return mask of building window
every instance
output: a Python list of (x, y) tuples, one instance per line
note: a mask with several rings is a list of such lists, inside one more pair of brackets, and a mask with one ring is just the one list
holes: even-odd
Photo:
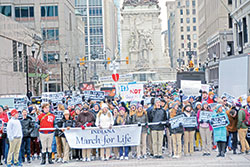
[(187, 35), (187, 39), (190, 40), (191, 40), (191, 39), (190, 35)]
[(11, 10), (11, 6), (0, 6), (0, 13), (6, 16), (11, 17), (11, 13), (12, 15)]
[(189, 0), (186, 0), (186, 7), (189, 7), (190, 5), (190, 4)]
[(102, 35), (103, 33), (103, 27), (90, 27), (90, 35)]
[(193, 19), (193, 23), (196, 23), (196, 18), (194, 17)]
[(183, 51), (182, 54), (183, 59), (185, 55)]
[(180, 15), (183, 15), (183, 9), (180, 9)]
[(15, 17), (18, 18), (29, 18), (34, 17), (34, 7), (27, 7), (24, 6), (20, 7), (15, 7)]
[(181, 6), (181, 2), (179, 0), (178, 2), (178, 7), (180, 7)]
[[(102, 0), (90, 0), (89, 2), (89, 6), (102, 6)], [(79, 4), (79, 3), (78, 2), (78, 4)]]
[(181, 18), (180, 21), (180, 23), (183, 23), (183, 18)]
[(181, 26), (181, 32), (185, 31), (184, 30), (183, 26)]
[(47, 29), (42, 29), (42, 32), (43, 40), (54, 41), (60, 40), (59, 39), (59, 29), (57, 28), (45, 28)]
[[(102, 25), (103, 22), (102, 17), (91, 17), (90, 16), (89, 21), (90, 26), (93, 25)], [(86, 20), (85, 23), (87, 22)]]
[(193, 25), (193, 31), (196, 31), (197, 30), (195, 25), (194, 27)]
[(194, 43), (193, 46), (195, 48), (197, 48), (197, 43)]
[(197, 38), (197, 34), (193, 34), (193, 39), (196, 40)]
[(184, 40), (184, 35), (181, 35), (181, 40)]
[(17, 66), (18, 62), (17, 59), (18, 61), (17, 54), (17, 42), (16, 41), (12, 41), (13, 53), (13, 71), (16, 72), (18, 71), (18, 64)]
[(92, 16), (102, 16), (102, 7), (90, 7), (89, 10), (89, 15)]
[(55, 64), (56, 63), (55, 56), (55, 55), (59, 55), (59, 61), (60, 59), (60, 55), (56, 52), (44, 52), (43, 55), (43, 61), (48, 64)]
[(182, 45), (182, 48), (186, 47), (185, 46), (183, 42), (181, 45)]
[(243, 20), (243, 35), (244, 43), (248, 43), (248, 29), (246, 19), (246, 17), (244, 17)]
[(69, 31), (72, 31), (72, 17), (70, 12), (69, 15)]
[(228, 22), (229, 28), (232, 28), (233, 27), (233, 23), (231, 15), (230, 17), (230, 12), (228, 15)]
[(140, 77), (140, 81), (146, 81), (146, 74), (141, 74), (139, 75)]
[(192, 9), (192, 14), (195, 15), (196, 15), (196, 9)]
[(187, 24), (188, 23), (190, 23), (190, 18), (188, 16), (186, 19)]
[(187, 26), (187, 32), (190, 32), (190, 26)]
[(228, 0), (228, 5), (232, 5), (232, 0)]
[(189, 15), (190, 14), (190, 10), (188, 9), (186, 9), (186, 15)]
[(41, 6), (41, 17), (57, 17), (58, 15), (58, 6)]
[(195, 7), (196, 5), (196, 1), (194, 0), (192, 0), (192, 6)]

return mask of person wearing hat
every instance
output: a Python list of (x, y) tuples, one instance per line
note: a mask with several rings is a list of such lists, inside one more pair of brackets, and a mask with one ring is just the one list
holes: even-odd
[(200, 120), (200, 113), (203, 111), (212, 112), (214, 111), (210, 110), (209, 111), (208, 104), (205, 100), (203, 103), (202, 101), (202, 109), (198, 111), (197, 115), (198, 125), (198, 126), (202, 141), (202, 146), (203, 156), (209, 156), (211, 155), (212, 143), (212, 131), (213, 129), (209, 121), (204, 122), (204, 120)]
[[(124, 107), (120, 107), (119, 109), (119, 113), (114, 122), (114, 125), (128, 125), (130, 123), (129, 116)], [(123, 147), (120, 147), (119, 150), (120, 160), (124, 160), (122, 159), (128, 160), (128, 157), (129, 147), (127, 146)], [(124, 157), (123, 158), (123, 153), (126, 156)]]
[[(238, 115), (237, 111), (235, 107), (232, 107), (230, 110), (226, 111), (226, 113), (228, 117), (229, 121), (229, 125), (226, 127), (229, 134), (229, 136), (227, 138), (228, 147), (231, 147), (232, 145), (233, 153), (234, 154), (236, 154), (237, 145), (238, 141), (237, 124), (238, 120)], [(232, 144), (231, 145), (231, 140), (233, 140)], [(232, 139), (231, 137), (232, 135)], [(230, 151), (230, 148), (229, 149)]]
[[(190, 157), (193, 153), (194, 151), (193, 140), (194, 142), (194, 136), (196, 128), (197, 127), (187, 127), (185, 128), (184, 129), (184, 154), (186, 157), (189, 153)], [(189, 118), (192, 117), (196, 118), (196, 114), (195, 113), (192, 109), (192, 106), (190, 105), (186, 105), (184, 108), (184, 116)]]
[(22, 164), (20, 164), (18, 159), (19, 157), (19, 153), (21, 145), (23, 135), (22, 131), (22, 127), (20, 121), (18, 120), (19, 114), (17, 110), (15, 109), (14, 108), (11, 112), (11, 118), (8, 123), (7, 128), (7, 134), (9, 141), (9, 149), (7, 161), (7, 167), (11, 167), (13, 155), (14, 157), (13, 161), (15, 166), (22, 166)]
[[(141, 136), (141, 141), (139, 145), (137, 147), (137, 158), (138, 160), (142, 158), (147, 159), (146, 152), (146, 142), (147, 134), (147, 130), (146, 126), (144, 126), (142, 127)], [(140, 104), (138, 104), (137, 107), (137, 111), (133, 121), (134, 122), (138, 124), (138, 126), (141, 126), (141, 123), (146, 123), (146, 124), (148, 123), (148, 119), (147, 112), (144, 110), (142, 105)]]
[(1, 145), (0, 154), (0, 165), (2, 165), (1, 158), (3, 154), (3, 158), (4, 156), (6, 160), (7, 159), (4, 155), (5, 149), (5, 145), (7, 144), (7, 140), (6, 139), (7, 136), (6, 131), (4, 134), (4, 127), (3, 125), (9, 121), (7, 113), (4, 112), (3, 109), (4, 108), (1, 104), (0, 107), (0, 120), (2, 124), (2, 127), (0, 127), (0, 147)]
[[(60, 121), (62, 124), (62, 128), (67, 128), (65, 129), (70, 130), (71, 127), (75, 127), (75, 122), (71, 116), (69, 111), (67, 110), (65, 110), (64, 113), (64, 115), (61, 121)], [(65, 137), (64, 133), (60, 136), (62, 137), (63, 151), (63, 161), (61, 162), (66, 163), (70, 162), (69, 161), (69, 152), (70, 148), (68, 143)], [(66, 130), (62, 130), (63, 132)]]
[[(95, 125), (101, 129), (103, 128), (107, 128), (112, 129), (112, 127), (114, 123), (113, 115), (112, 114), (109, 110), (108, 105), (105, 103), (103, 103), (101, 107), (101, 109), (97, 115)], [(100, 151), (100, 155), (102, 160), (105, 161), (109, 160), (110, 154), (110, 148), (101, 148)], [(104, 157), (104, 152), (106, 149), (106, 153)]]
[(213, 92), (209, 92), (208, 95), (208, 101), (207, 99), (208, 104), (214, 103), (213, 99), (214, 95), (214, 93)]
[[(93, 113), (91, 112), (89, 112), (89, 106), (85, 104), (83, 107), (83, 112), (80, 113), (76, 121), (76, 123), (77, 127), (81, 127), (84, 131), (85, 127), (89, 127), (94, 126), (95, 121), (95, 117)], [(91, 161), (91, 149), (82, 149), (82, 151), (83, 161), (87, 161), (87, 162)]]
[[(161, 123), (157, 125), (151, 125), (150, 127), (152, 135), (152, 140), (153, 152), (154, 158), (160, 158), (160, 159), (164, 158), (162, 155), (162, 151), (163, 137), (163, 133), (165, 128), (163, 124)], [(153, 110), (148, 116), (149, 123), (150, 122), (165, 122), (167, 119), (166, 111), (163, 110), (161, 106), (161, 102), (160, 99), (156, 98), (155, 101), (154, 109)]]
[(45, 165), (46, 163), (46, 153), (48, 150), (48, 160), (49, 164), (53, 164), (52, 159), (52, 143), (54, 134), (54, 130), (40, 130), (42, 128), (53, 128), (56, 126), (55, 119), (55, 115), (53, 115), (50, 111), (50, 104), (48, 103), (43, 103), (42, 106), (43, 113), (38, 116), (38, 120), (37, 124), (40, 125), (39, 133), (40, 138), (42, 146), (42, 158), (41, 165)]
[[(220, 103), (216, 108), (214, 112), (213, 113), (212, 118), (217, 119), (215, 118), (224, 117), (226, 118), (226, 125), (224, 126), (217, 127), (213, 127), (214, 138), (214, 142), (216, 142), (218, 147), (218, 153), (217, 157), (225, 157), (226, 144), (227, 138), (227, 131), (226, 127), (228, 124), (229, 123), (227, 115), (223, 109), (223, 107)], [(210, 123), (213, 125), (213, 122)]]

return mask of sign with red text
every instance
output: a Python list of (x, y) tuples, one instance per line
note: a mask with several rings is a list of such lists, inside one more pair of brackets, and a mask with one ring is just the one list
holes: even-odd
[(123, 101), (141, 101), (144, 93), (143, 90), (144, 90), (143, 88), (143, 84), (130, 84), (126, 85), (120, 85), (119, 88), (120, 96), (121, 96)]

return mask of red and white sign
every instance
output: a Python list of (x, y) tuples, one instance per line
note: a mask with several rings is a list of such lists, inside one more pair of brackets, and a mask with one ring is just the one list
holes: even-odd
[(120, 85), (119, 88), (120, 95), (122, 98), (122, 100), (127, 101), (141, 101), (143, 96), (143, 90), (144, 92), (143, 85), (144, 84), (129, 84), (127, 85)]

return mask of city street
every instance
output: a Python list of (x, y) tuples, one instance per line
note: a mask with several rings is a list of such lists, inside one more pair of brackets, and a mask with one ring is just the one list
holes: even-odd
[[(169, 167), (180, 167), (184, 166), (195, 167), (236, 167), (249, 167), (250, 165), (250, 155), (233, 155), (231, 151), (227, 154), (225, 158), (216, 158), (217, 152), (214, 151), (210, 157), (207, 157), (201, 156), (202, 152), (195, 152), (193, 156), (189, 157), (183, 157), (179, 159), (174, 159), (166, 157), (166, 155), (164, 159), (153, 159), (149, 158), (148, 160), (143, 160), (131, 159), (127, 161), (123, 160), (124, 161), (117, 160), (103, 161), (81, 162), (77, 162), (74, 160), (67, 164), (58, 164), (58, 163), (51, 165), (47, 165), (46, 163), (46, 166), (51, 167), (55, 166), (66, 167), (74, 167), (72, 166), (83, 167), (87, 166), (90, 167), (162, 167), (160, 166)], [(40, 166), (40, 161), (35, 160), (37, 161), (31, 163), (31, 164), (24, 163), (24, 166), (36, 167)]]

